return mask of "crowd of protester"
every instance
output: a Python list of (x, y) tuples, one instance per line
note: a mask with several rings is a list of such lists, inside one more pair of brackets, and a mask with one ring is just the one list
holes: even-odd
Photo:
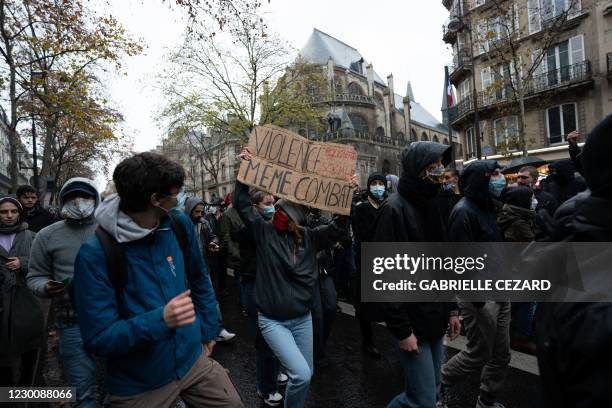
[[(67, 383), (76, 388), (76, 406), (95, 407), (97, 394), (104, 392), (104, 405), (132, 407), (173, 406), (240, 407), (244, 405), (226, 370), (211, 357), (216, 343), (234, 338), (223, 318), (218, 299), (227, 296), (228, 270), (232, 272), (241, 311), (253, 336), (257, 394), (266, 406), (305, 407), (314, 369), (327, 367), (326, 345), (332, 331), (339, 299), (353, 304), (363, 352), (372, 358), (381, 358), (371, 325), (383, 321), (398, 345), (398, 359), (405, 376), (404, 386), (388, 407), (445, 407), (448, 396), (471, 374), (480, 373), (480, 388), (476, 408), (503, 408), (499, 396), (506, 378), (512, 349), (538, 355), (546, 403), (551, 407), (612, 406), (606, 385), (612, 384), (612, 307), (606, 303), (538, 304), (534, 302), (366, 303), (361, 300), (361, 257), (363, 242), (453, 242), (610, 241), (612, 232), (612, 169), (606, 157), (612, 143), (612, 115), (594, 129), (580, 149), (577, 131), (568, 136), (570, 158), (551, 162), (546, 177), (528, 164), (517, 171), (516, 182), (508, 183), (501, 165), (493, 160), (473, 160), (461, 172), (451, 167), (451, 147), (433, 142), (414, 142), (402, 150), (400, 176), (372, 172), (361, 189), (355, 176), (349, 181), (355, 192), (350, 216), (333, 215), (286, 200), (236, 182), (234, 193), (206, 202), (198, 197), (187, 197), (184, 191), (185, 172), (180, 165), (155, 153), (142, 153), (123, 160), (112, 173), (116, 192), (102, 199), (91, 179), (72, 178), (60, 189), (58, 217), (42, 207), (35, 189), (26, 185), (0, 199), (0, 231), (1, 283), (0, 386), (32, 386), (48, 328), (40, 298), (51, 298), (51, 316), (59, 338), (59, 357)], [(462, 333), (467, 337), (467, 347), (444, 363), (443, 337), (453, 340)], [(105, 368), (104, 384), (97, 384), (100, 363)], [(244, 161), (252, 160), (246, 147), (239, 156)]]

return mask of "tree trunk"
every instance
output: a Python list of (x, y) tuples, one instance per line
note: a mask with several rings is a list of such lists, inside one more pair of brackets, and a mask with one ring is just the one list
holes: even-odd
[[(11, 189), (11, 193), (16, 192), (19, 184), (19, 171), (18, 150), (20, 146), (20, 138), (16, 131), (17, 121), (16, 73), (16, 69), (13, 62), (9, 61), (10, 100), (11, 104), (10, 113), (11, 117), (9, 126), (9, 134), (10, 156), (11, 165), (10, 169)], [(9, 48), (6, 53), (9, 53), (9, 57), (11, 57)]]

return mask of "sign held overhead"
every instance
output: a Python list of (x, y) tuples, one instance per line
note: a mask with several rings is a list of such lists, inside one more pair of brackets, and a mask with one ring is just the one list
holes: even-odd
[(338, 214), (349, 215), (352, 201), (352, 190), (350, 186), (350, 178), (355, 173), (357, 154), (353, 147), (341, 144), (310, 141), (291, 131), (272, 125), (253, 128), (249, 139), (248, 147), (253, 157), (251, 161), (242, 161), (237, 179), (243, 183), (297, 203)]

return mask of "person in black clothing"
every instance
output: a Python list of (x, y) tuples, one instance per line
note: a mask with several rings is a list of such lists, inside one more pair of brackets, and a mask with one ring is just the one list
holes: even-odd
[(367, 191), (360, 196), (355, 197), (352, 213), (352, 224), (355, 243), (355, 260), (356, 266), (353, 278), (353, 296), (356, 313), (356, 317), (359, 323), (362, 337), (362, 347), (364, 351), (371, 356), (376, 358), (380, 358), (380, 353), (374, 344), (373, 339), (372, 321), (364, 314), (363, 305), (360, 300), (361, 296), (361, 242), (370, 242), (374, 234), (375, 227), (375, 223), (380, 206), (387, 197), (387, 180), (384, 174), (380, 173), (373, 173), (369, 175), (367, 183)]
[[(205, 257), (210, 270), (211, 278), (216, 287), (217, 295), (218, 298), (227, 295), (226, 287), (227, 265), (226, 256), (227, 258), (227, 249), (220, 244), (218, 250), (214, 252), (209, 250), (206, 251)], [(216, 237), (221, 237), (221, 222), (223, 198), (217, 197), (213, 197), (207, 208), (205, 218), (211, 227)]]
[(448, 221), (452, 210), (462, 197), (459, 184), (459, 172), (455, 169), (446, 169), (443, 182), (442, 189), (437, 197), (438, 204), (443, 223), (445, 240), (448, 240)]
[[(612, 336), (612, 303), (585, 303), (541, 303), (538, 313), (538, 325), (536, 329), (538, 361), (544, 392), (545, 407), (565, 408), (574, 407), (612, 407), (612, 394), (609, 389), (612, 382), (612, 349), (610, 340)], [(582, 157), (582, 171), (591, 192), (580, 193), (562, 205), (555, 215), (556, 226), (553, 239), (574, 242), (612, 242), (612, 164), (609, 159), (609, 154), (612, 149), (612, 114), (604, 120), (592, 131), (583, 148)], [(582, 262), (599, 262), (592, 259), (577, 259), (579, 269)]]
[(526, 166), (521, 168), (520, 168), (517, 174), (517, 185), (531, 188), (533, 190), (537, 204), (535, 211), (545, 210), (550, 216), (553, 216), (558, 206), (555, 198), (550, 194), (535, 186), (539, 177), (539, 171), (534, 166)]
[(550, 175), (542, 182), (542, 190), (552, 195), (555, 199), (558, 205), (562, 204), (566, 201), (587, 188), (586, 182), (582, 176), (575, 177), (575, 168), (571, 159), (563, 159), (552, 162), (549, 166)]
[[(304, 207), (284, 199), (278, 200), (272, 222), (267, 222), (253, 210), (247, 186), (236, 180), (233, 200), (233, 204), (247, 228), (247, 232), (256, 243), (257, 278), (255, 284), (255, 296), (258, 312), (258, 322), (263, 336), (287, 372), (289, 379), (286, 389), (284, 407), (289, 408), (300, 408), (305, 405), (311, 377), (313, 372), (312, 329), (311, 309), (314, 289), (319, 272), (316, 255), (321, 250), (336, 242), (345, 234), (349, 222), (348, 217), (336, 216), (329, 224), (312, 229), (305, 227), (306, 215)], [(240, 154), (241, 160), (248, 161), (253, 159), (247, 147)], [(351, 184), (356, 184), (356, 176), (351, 179)]]
[(16, 195), (24, 210), (24, 220), (28, 225), (28, 229), (36, 233), (42, 229), (58, 221), (51, 213), (42, 207), (38, 199), (37, 191), (31, 185), (23, 185), (18, 187)]
[[(402, 173), (399, 180), (397, 193), (390, 195), (380, 208), (373, 238), (374, 242), (443, 242), (442, 220), (435, 200), (440, 188), (444, 172), (444, 166), (451, 162), (451, 147), (433, 142), (414, 142), (401, 152)], [(461, 325), (453, 304), (445, 303), (385, 303), (383, 307), (382, 314), (389, 330), (398, 341), (401, 362), (404, 370), (405, 382), (405, 390), (392, 400), (388, 406), (392, 408), (409, 406), (420, 407), (436, 407), (436, 391), (439, 384), (439, 371), (443, 358), (442, 339), (450, 325), (449, 336), (452, 339), (459, 335)]]
[[(467, 349), (457, 354), (442, 367), (442, 389), (463, 380), (471, 373), (482, 371), (480, 393), (477, 402), (477, 408), (493, 407), (504, 408), (496, 400), (505, 378), (508, 364), (510, 360), (509, 336), (510, 308), (509, 302), (460, 302), (468, 344)], [(501, 205), (494, 201), (506, 184), (496, 161), (490, 160), (478, 160), (468, 165), (461, 176), (461, 183), (464, 196), (452, 210), (449, 223), (449, 239), (453, 242), (503, 242), (503, 236), (496, 219), (497, 209)]]
[[(335, 271), (335, 264), (334, 259), (338, 251), (335, 247), (331, 247), (318, 251), (317, 257), (319, 272), (319, 278), (314, 288), (312, 314), (314, 349), (314, 362), (316, 367), (324, 368), (330, 364), (325, 354), (327, 341), (331, 333), (332, 324), (336, 317), (337, 299), (338, 298), (333, 278)], [(307, 227), (313, 229), (331, 222), (332, 219), (322, 214), (321, 210), (313, 208), (308, 215), (307, 220)]]

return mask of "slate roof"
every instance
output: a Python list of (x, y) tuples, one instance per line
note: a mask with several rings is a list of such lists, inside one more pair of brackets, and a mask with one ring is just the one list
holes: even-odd
[[(302, 57), (311, 62), (317, 64), (326, 65), (330, 56), (333, 60), (335, 65), (359, 73), (353, 69), (358, 61), (363, 60), (362, 65), (362, 75), (366, 76), (367, 72), (366, 67), (368, 64), (358, 50), (335, 38), (315, 28), (300, 53)], [(410, 98), (411, 102), (411, 120), (423, 126), (442, 133), (448, 133), (448, 128), (441, 123), (422, 106), (415, 100), (410, 81), (407, 85), (407, 94)], [(395, 107), (403, 116), (403, 97), (395, 93)], [(384, 86), (388, 86), (375, 71), (374, 74), (374, 81)]]
[[(366, 67), (368, 64), (360, 53), (356, 49), (333, 37), (315, 28), (308, 40), (300, 52), (303, 58), (313, 63), (320, 64), (327, 64), (328, 59), (331, 57), (336, 66), (349, 69), (359, 74), (359, 72), (351, 69), (351, 65), (363, 59), (362, 66), (362, 70), (361, 75), (366, 76), (367, 72)], [(374, 81), (382, 85), (386, 85), (380, 76), (374, 71)]]

